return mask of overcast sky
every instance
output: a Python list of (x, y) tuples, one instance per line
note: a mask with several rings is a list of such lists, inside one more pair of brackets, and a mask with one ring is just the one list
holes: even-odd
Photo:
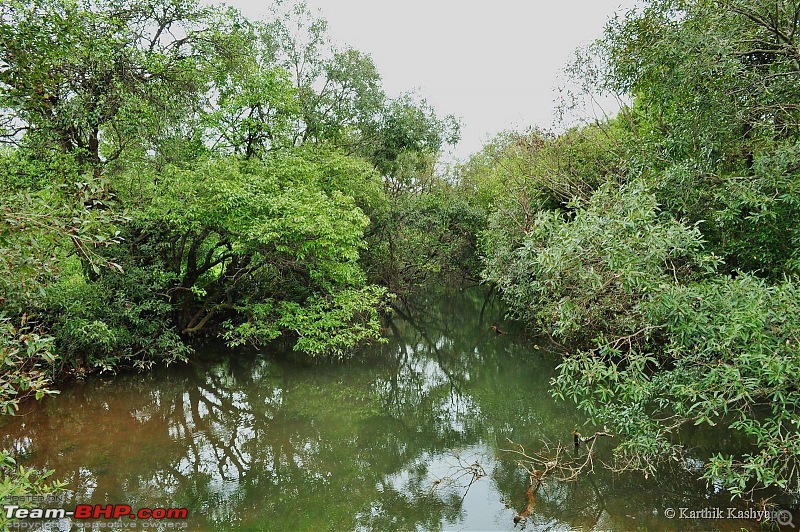
[[(578, 46), (588, 43), (602, 34), (603, 26), (613, 13), (634, 6), (635, 0), (402, 0), (307, 0), (312, 9), (318, 9), (329, 22), (329, 31), (336, 43), (349, 45), (371, 55), (383, 79), (385, 91), (392, 97), (416, 88), (441, 114), (454, 114), (463, 121), (462, 140), (454, 153), (463, 158), (479, 149), (487, 137), (504, 129), (524, 129), (530, 125), (548, 128), (553, 125), (556, 89), (563, 81), (563, 69)], [(252, 0), (226, 0), (254, 20), (267, 17), (267, 2)]]

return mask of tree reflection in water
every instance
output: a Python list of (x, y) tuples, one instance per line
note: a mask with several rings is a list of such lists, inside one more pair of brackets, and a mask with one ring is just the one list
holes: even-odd
[[(487, 305), (481, 291), (475, 289), (431, 295), (412, 308), (400, 308), (388, 324), (393, 339), (347, 363), (306, 365), (285, 354), (209, 350), (212, 360), (144, 375), (121, 376), (112, 380), (90, 379), (67, 390), (59, 398), (39, 405), (27, 405), (20, 417), (4, 421), (2, 444), (15, 449), (25, 465), (52, 468), (72, 486), (71, 501), (190, 508), (190, 529), (427, 529), (450, 528), (511, 529), (514, 514), (525, 505), (526, 475), (505, 452), (507, 437), (531, 447), (544, 439), (569, 441), (572, 429), (583, 422), (569, 405), (553, 403), (546, 390), (558, 356), (538, 351), (508, 323), (502, 326), (511, 333), (497, 336), (489, 327), (503, 317), (495, 301)], [(660, 528), (691, 527), (693, 523), (663, 521), (663, 508), (670, 506), (706, 507), (712, 504), (706, 489), (684, 472), (649, 481), (632, 476), (616, 477), (600, 472), (571, 484), (549, 482), (538, 492), (535, 512), (524, 525), (529, 528)], [(449, 475), (456, 455), (474, 457), (488, 475), (471, 483), (433, 483)]]

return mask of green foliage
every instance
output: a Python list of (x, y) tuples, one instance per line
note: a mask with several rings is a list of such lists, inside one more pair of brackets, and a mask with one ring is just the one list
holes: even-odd
[[(282, 337), (310, 357), (346, 358), (366, 342), (381, 341), (380, 318), (392, 297), (386, 287), (368, 284), (367, 278), (380, 279), (386, 264), (411, 264), (417, 270), (445, 270), (451, 261), (474, 262), (474, 238), (483, 216), (464, 195), (448, 197), (456, 189), (432, 177), (439, 149), (457, 138), (458, 125), (452, 117), (440, 118), (426, 102), (410, 95), (388, 100), (371, 57), (357, 50), (330, 46), (324, 21), (311, 15), (305, 4), (278, 4), (269, 23), (252, 23), (232, 8), (206, 7), (193, 0), (11, 0), (0, 3), (0, 256), (0, 412), (13, 415), (22, 399), (55, 394), (50, 382), (71, 371), (107, 371), (187, 360), (198, 336), (220, 336), (233, 346), (248, 342), (260, 346)], [(58, 492), (64, 485), (46, 480), (52, 473), (19, 468), (6, 451), (0, 457), (0, 496)], [(379, 235), (386, 235), (405, 247), (388, 261)]]
[(259, 39), (263, 45), (263, 58), (290, 74), (296, 97), (295, 101), (298, 114), (292, 133), (292, 144), (297, 145), (309, 142), (331, 142), (338, 146), (349, 145), (361, 142), (365, 130), (384, 112), (386, 97), (380, 85), (380, 76), (370, 56), (349, 47), (339, 48), (331, 45), (327, 32), (327, 22), (312, 13), (304, 1), (292, 2), (277, 2), (271, 6), (271, 20), (259, 28)]
[(95, 282), (88, 282), (80, 275), (65, 276), (49, 293), (46, 315), (49, 320), (63, 369), (84, 369), (114, 372), (119, 367), (151, 368), (156, 362), (168, 364), (178, 361), (185, 361), (192, 351), (172, 324), (173, 308), (165, 297), (161, 296), (166, 290), (172, 277), (154, 267), (141, 267), (124, 254), (121, 261), (122, 271), (106, 271)]
[(425, 99), (418, 99), (410, 94), (405, 94), (394, 100), (388, 101), (378, 121), (365, 125), (365, 141), (358, 146), (357, 152), (369, 159), (383, 176), (387, 177), (396, 189), (406, 189), (415, 187), (415, 178), (425, 175), (430, 157), (436, 155), (445, 144), (454, 144), (458, 142), (460, 125), (452, 115), (440, 119)]
[(571, 205), (575, 210), (574, 217), (555, 211), (542, 211), (532, 219), (529, 230), (519, 244), (512, 238), (503, 238), (496, 228), (501, 222), (496, 215), (489, 230), (484, 234), (485, 264), (484, 278), (497, 285), (516, 317), (539, 325), (561, 340), (590, 340), (603, 331), (611, 331), (615, 334), (633, 334), (642, 323), (640, 303), (662, 283), (682, 281), (713, 264), (713, 259), (702, 254), (702, 239), (698, 231), (659, 213), (654, 196), (648, 192), (641, 182), (634, 181), (619, 189), (611, 183), (602, 187), (587, 201), (577, 200)]
[[(0, 12), (0, 61), (4, 66), (0, 75), (0, 108), (4, 109), (6, 134), (12, 139), (19, 139), (19, 132), (27, 132), (21, 141), (33, 151), (49, 147), (77, 155), (79, 162), (98, 171), (107, 162), (118, 157), (126, 148), (146, 142), (145, 135), (158, 135), (159, 129), (175, 119), (207, 86), (201, 74), (205, 61), (221, 56), (228, 47), (223, 33), (227, 23), (223, 17), (214, 17), (212, 8), (200, 8), (192, 1), (166, 0), (156, 7), (142, 0), (111, 2), (100, 0), (82, 4), (71, 0), (49, 0), (42, 2), (15, 1), (3, 2)], [(186, 34), (184, 38), (173, 37), (177, 32)], [(204, 23), (215, 23), (214, 29)]]
[[(0, 500), (9, 501), (11, 497), (18, 497), (38, 495), (52, 495), (65, 491), (67, 483), (56, 480), (47, 481), (54, 474), (53, 470), (38, 471), (22, 466), (17, 466), (16, 461), (9, 451), (1, 450), (0, 456)], [(0, 526), (7, 526), (9, 521), (4, 512), (0, 517)]]
[[(379, 336), (376, 315), (386, 292), (365, 285), (365, 276), (359, 264), (364, 230), (370, 222), (356, 203), (375, 208), (381, 203), (380, 186), (372, 169), (363, 162), (327, 150), (304, 148), (266, 153), (262, 160), (221, 159), (200, 161), (188, 168), (168, 167), (158, 174), (126, 176), (129, 181), (120, 188), (127, 203), (141, 205), (133, 212), (125, 268), (131, 287), (146, 286), (141, 277), (160, 283), (125, 301), (134, 305), (147, 305), (150, 319), (158, 307), (165, 322), (171, 319), (180, 335), (189, 336), (205, 331), (223, 335), (234, 346), (245, 341), (261, 345), (285, 333), (297, 337), (296, 349), (312, 355), (344, 356), (345, 348)], [(110, 294), (125, 294), (124, 286), (113, 286)], [(122, 330), (137, 331), (127, 322)]]
[(275, 303), (236, 307), (238, 311), (250, 316), (250, 320), (235, 326), (230, 321), (224, 325), (229, 329), (223, 336), (232, 347), (246, 342), (261, 343), (275, 339), (285, 330), (293, 333), (298, 337), (293, 349), (314, 357), (343, 358), (349, 357), (359, 345), (367, 341), (385, 341), (380, 332), (380, 314), (388, 312), (386, 288), (370, 285), (359, 289), (351, 288), (341, 290), (329, 295), (314, 295), (302, 304), (286, 301)]
[(417, 190), (402, 189), (391, 194), (386, 207), (374, 213), (372, 225), (366, 238), (368, 243), (364, 261), (369, 278), (376, 280), (401, 297), (432, 283), (450, 282), (461, 277), (477, 277), (480, 266), (477, 256), (477, 234), (485, 224), (486, 210), (478, 205), (468, 190), (432, 177), (416, 180)]
[(796, 159), (800, 152), (800, 144), (792, 140), (773, 147), (770, 151), (757, 154), (753, 157), (752, 176), (727, 178), (716, 193), (716, 200), (719, 205), (713, 219), (714, 227), (710, 232), (718, 236), (719, 253), (725, 257), (730, 271), (735, 268), (778, 281), (786, 274), (797, 275), (800, 271), (800, 229), (794, 221), (800, 216), (800, 174)]
[(697, 424), (724, 422), (732, 430), (745, 434), (758, 450), (727, 463), (719, 457), (710, 462), (706, 475), (709, 480), (721, 477), (733, 495), (737, 495), (754, 486), (776, 486), (786, 489), (797, 484), (797, 458), (800, 454), (800, 434), (797, 426), (800, 398), (796, 385), (800, 370), (800, 356), (798, 305), (800, 291), (793, 281), (772, 285), (752, 276), (743, 275), (736, 278), (722, 278), (665, 291), (649, 310), (653, 321), (663, 322), (667, 343), (664, 351), (676, 360), (675, 368), (665, 375), (657, 392), (672, 400), (672, 410)]
[(457, 175), (460, 184), (478, 195), (481, 203), (494, 210), (506, 212), (510, 230), (515, 226), (521, 231), (525, 230), (532, 214), (540, 209), (562, 207), (576, 197), (586, 199), (601, 185), (610, 180), (620, 180), (623, 176), (623, 161), (627, 153), (626, 145), (627, 133), (617, 119), (606, 122), (572, 128), (559, 136), (534, 129), (525, 133), (507, 132), (499, 134), (474, 155), (458, 170)]
[(299, 97), (299, 89), (293, 83), (289, 71), (276, 60), (273, 37), (268, 27), (242, 20), (241, 26), (249, 31), (242, 31), (238, 44), (240, 51), (234, 64), (223, 63), (213, 72), (216, 106), (206, 113), (203, 121), (207, 128), (204, 134), (213, 151), (253, 157), (262, 157), (267, 151), (294, 145), (298, 134), (297, 123), (302, 119)]
[[(0, 410), (11, 415), (21, 399), (51, 394), (50, 381), (59, 370), (76, 367), (104, 370), (186, 360), (198, 335), (221, 336), (231, 345), (264, 345), (281, 337), (311, 357), (345, 358), (365, 342), (381, 340), (379, 318), (394, 291), (402, 296), (447, 274), (472, 274), (483, 264), (483, 279), (497, 286), (512, 314), (571, 346), (552, 387), (556, 397), (577, 401), (592, 423), (606, 425), (621, 436), (615, 452), (621, 466), (655, 473), (658, 460), (679, 456), (674, 434), (687, 423), (719, 425), (748, 439), (754, 451), (712, 457), (704, 474), (740, 496), (756, 485), (797, 490), (798, 426), (798, 274), (800, 270), (800, 106), (798, 11), (793, 3), (757, 1), (654, 0), (609, 22), (605, 34), (570, 67), (583, 84), (631, 98), (618, 117), (554, 134), (536, 130), (501, 134), (450, 176), (436, 175), (439, 151), (458, 140), (459, 124), (414, 95), (386, 98), (373, 60), (361, 51), (330, 45), (326, 22), (312, 14), (305, 3), (276, 3), (269, 22), (250, 22), (234, 9), (202, 7), (193, 0), (6, 1), (0, 4), (0, 141), (7, 145), (0, 155)], [(2, 454), (0, 495), (57, 488)]]
[[(114, 230), (125, 218), (105, 209), (96, 209), (93, 202), (104, 185), (103, 180), (78, 173), (73, 158), (67, 155), (56, 158), (48, 164), (34, 160), (27, 160), (17, 152), (10, 152), (3, 161), (8, 176), (19, 184), (27, 182), (28, 186), (11, 187), (2, 194), (4, 210), (0, 218), (0, 297), (3, 304), (3, 326), (0, 339), (9, 350), (6, 354), (5, 377), (16, 383), (12, 387), (6, 386), (3, 396), (5, 401), (10, 389), (46, 390), (48, 379), (55, 376), (63, 353), (51, 346), (53, 335), (45, 310), (48, 293), (58, 288), (59, 278), (72, 269), (81, 268), (97, 276), (102, 269), (117, 271), (121, 268), (114, 258), (102, 254), (108, 247), (120, 243), (119, 232)], [(9, 412), (8, 403), (3, 402), (3, 410)], [(11, 323), (20, 323), (21, 327), (11, 327)], [(37, 179), (41, 185), (31, 186)], [(31, 394), (22, 393), (21, 398)], [(46, 362), (46, 371), (41, 365)], [(77, 258), (69, 258), (73, 253)]]
[(57, 394), (58, 392), (50, 389), (52, 372), (51, 367), (56, 358), (51, 350), (53, 338), (48, 336), (37, 324), (28, 323), (26, 316), (19, 325), (15, 325), (5, 314), (0, 314), (0, 366), (4, 369), (0, 375), (0, 415), (12, 415), (18, 410), (20, 402), (29, 397), (40, 399), (47, 395)]
[(795, 385), (800, 374), (800, 346), (798, 342), (798, 287), (790, 281), (772, 287), (756, 277), (744, 275), (736, 278), (724, 277), (682, 285), (665, 285), (643, 305), (643, 319), (664, 343), (648, 345), (659, 348), (657, 355), (638, 350), (623, 352), (621, 343), (599, 338), (593, 351), (582, 351), (565, 360), (553, 382), (555, 396), (575, 400), (594, 423), (605, 424), (626, 438), (615, 452), (626, 466), (653, 471), (657, 461), (681, 454), (673, 438), (678, 428), (687, 423), (725, 426), (752, 442), (756, 452), (742, 451), (740, 456), (718, 454), (710, 460), (704, 475), (709, 481), (720, 481), (736, 497), (758, 487), (777, 487), (789, 490), (797, 483), (797, 458), (800, 454), (800, 433), (797, 426), (800, 397)]
[(615, 448), (618, 467), (656, 473), (658, 461), (680, 456), (676, 433), (687, 424), (720, 426), (753, 446), (735, 455), (718, 454), (709, 461), (704, 475), (739, 497), (763, 486), (797, 492), (797, 344), (798, 182), (797, 148), (800, 135), (798, 116), (797, 5), (787, 2), (654, 0), (611, 20), (603, 37), (580, 54), (570, 70), (581, 86), (631, 98), (614, 121), (571, 130), (560, 136), (508, 134), (495, 140), (467, 164), (462, 179), (490, 210), (489, 225), (481, 237), (486, 279), (498, 285), (513, 314), (571, 345), (552, 386), (555, 397), (576, 401), (592, 423), (605, 425), (621, 436)]
[(601, 336), (595, 342), (595, 347), (590, 350), (580, 350), (566, 357), (558, 368), (559, 373), (551, 382), (553, 396), (558, 399), (569, 399), (576, 403), (587, 416), (587, 422), (603, 426), (614, 432), (620, 439), (614, 450), (618, 470), (641, 470), (648, 474), (656, 474), (659, 462), (680, 456), (680, 448), (675, 446), (670, 438), (670, 433), (682, 423), (667, 415), (663, 421), (652, 414), (663, 415), (663, 410), (657, 408), (661, 398), (655, 394), (654, 373), (664, 369), (659, 359), (651, 354), (628, 349), (627, 341), (610, 341)]
[(260, 68), (256, 67), (238, 73), (241, 79), (231, 80), (230, 74), (224, 85), (220, 85), (219, 108), (210, 114), (207, 120), (211, 126), (209, 133), (214, 141), (213, 149), (229, 151), (234, 154), (250, 157), (262, 156), (268, 150), (293, 145), (292, 137), (294, 122), (299, 116), (299, 108), (295, 99), (294, 89), (284, 70), (271, 68)]
[[(69, 0), (49, 0), (43, 4), (15, 0), (0, 7), (0, 106), (4, 140), (16, 148), (2, 152), (4, 194), (0, 249), (5, 252), (0, 269), (0, 296), (12, 318), (35, 313), (54, 338), (61, 368), (81, 366), (110, 370), (119, 365), (151, 366), (152, 362), (182, 360), (191, 352), (187, 339), (202, 332), (235, 334), (236, 339), (263, 343), (285, 332), (313, 352), (340, 355), (359, 341), (377, 338), (376, 310), (384, 307), (385, 293), (365, 284), (364, 266), (374, 272), (380, 253), (366, 253), (364, 234), (387, 230), (391, 207), (380, 179), (368, 163), (350, 154), (360, 153), (381, 171), (392, 172), (414, 186), (416, 175), (431, 168), (442, 143), (454, 141), (457, 129), (451, 118), (439, 119), (428, 104), (408, 96), (388, 101), (372, 60), (365, 53), (330, 45), (325, 21), (314, 16), (304, 3), (275, 5), (270, 22), (250, 22), (234, 9), (199, 6), (195, 1), (174, 0), (76, 3)], [(336, 336), (339, 328), (353, 327), (350, 338)]]
[(578, 62), (576, 72), (609, 91), (633, 96), (633, 105), (622, 110), (632, 137), (632, 166), (651, 172), (653, 189), (664, 208), (680, 218), (698, 222), (711, 248), (726, 260), (728, 274), (740, 269), (779, 280), (785, 271), (796, 272), (798, 248), (796, 231), (798, 170), (792, 158), (800, 132), (800, 122), (796, 103), (800, 92), (796, 51), (799, 44), (794, 4), (759, 0), (739, 0), (727, 2), (685, 1), (653, 1), (610, 22), (604, 37), (592, 46), (590, 54), (603, 60), (602, 68), (594, 69), (589, 61)]
[[(496, 137), (455, 172), (461, 194), (472, 196), (472, 204), (482, 211), (486, 223), (474, 228), (479, 235), (477, 248), (484, 261), (484, 280), (498, 282), (508, 290), (513, 283), (519, 290), (525, 290), (526, 279), (521, 270), (517, 273), (524, 276), (516, 280), (510, 280), (512, 263), (522, 264), (512, 255), (536, 232), (543, 235), (548, 224), (570, 219), (574, 211), (583, 208), (598, 188), (607, 183), (609, 188), (625, 182), (622, 162), (626, 152), (626, 133), (617, 120), (574, 128), (558, 136), (537, 130), (522, 133), (505, 132)], [(530, 304), (530, 293), (521, 299), (509, 294), (507, 300), (518, 317), (535, 320), (533, 312), (522, 308)]]
[(66, 254), (70, 251), (79, 257), (84, 268), (90, 274), (96, 274), (103, 268), (119, 268), (112, 258), (101, 255), (100, 250), (119, 242), (118, 226), (126, 221), (125, 217), (104, 209), (94, 209), (94, 200), (104, 187), (104, 181), (87, 176), (72, 175), (73, 182), (63, 183), (36, 191), (7, 192), (2, 195), (4, 210), (0, 218), (0, 295), (8, 310), (20, 315), (27, 311), (35, 311), (40, 304), (46, 289), (57, 277), (63, 266)]
[[(550, 161), (549, 140), (539, 141), (537, 150), (513, 135), (492, 144), (465, 169), (465, 185), (473, 187), (490, 206), (489, 227), (481, 234), (485, 279), (496, 284), (513, 314), (569, 345), (570, 349), (552, 382), (554, 397), (575, 401), (587, 416), (587, 423), (604, 426), (620, 437), (614, 451), (617, 468), (657, 474), (659, 463), (682, 456), (677, 433), (687, 424), (725, 427), (753, 446), (736, 455), (718, 454), (710, 459), (703, 475), (710, 482), (721, 482), (733, 496), (751, 495), (754, 488), (775, 487), (790, 491), (797, 485), (798, 397), (795, 391), (798, 355), (795, 282), (787, 278), (773, 284), (741, 271), (732, 276), (717, 273), (743, 267), (774, 280), (794, 271), (796, 169), (793, 140), (766, 143), (753, 155), (748, 177), (727, 174), (700, 180), (701, 169), (688, 147), (683, 155), (662, 155), (664, 132), (655, 127), (645, 136), (639, 97), (629, 117), (639, 129), (619, 136), (620, 145), (645, 140), (644, 146), (621, 149), (636, 156), (627, 164), (611, 164), (615, 171), (601, 174), (585, 163), (576, 175), (595, 176), (597, 185), (571, 192)], [(713, 252), (724, 254), (727, 264), (703, 249), (708, 234)], [(589, 143), (573, 147), (590, 156)], [(637, 172), (644, 174), (642, 179), (629, 178)]]

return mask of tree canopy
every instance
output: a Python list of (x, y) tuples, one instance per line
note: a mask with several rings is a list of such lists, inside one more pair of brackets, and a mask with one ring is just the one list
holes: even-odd
[[(348, 357), (359, 344), (380, 339), (378, 317), (386, 308), (388, 290), (375, 284), (389, 264), (369, 260), (368, 235), (383, 232), (392, 208), (384, 185), (401, 173), (397, 160), (427, 161), (414, 171), (423, 173), (444, 143), (455, 141), (458, 126), (453, 118), (439, 118), (427, 103), (409, 94), (389, 99), (382, 89), (378, 71), (367, 53), (331, 45), (326, 24), (302, 3), (275, 5), (268, 21), (250, 21), (233, 8), (204, 6), (192, 0), (71, 1), (26, 2), (6, 1), (0, 9), (0, 129), (4, 210), (0, 239), (3, 256), (3, 316), (13, 333), (34, 327), (53, 348), (45, 358), (51, 367), (41, 375), (92, 367), (112, 371), (115, 367), (185, 359), (198, 339), (217, 336), (234, 345), (246, 342), (262, 346), (279, 338), (311, 356)], [(34, 365), (20, 363), (20, 371), (34, 371)], [(18, 387), (8, 387), (12, 403)]]
[(656, 473), (661, 462), (683, 457), (679, 434), (686, 425), (720, 425), (747, 438), (756, 451), (712, 456), (705, 465), (704, 478), (722, 485), (734, 496), (751, 496), (757, 488), (772, 487), (796, 493), (798, 453), (796, 363), (800, 358), (795, 325), (798, 245), (797, 229), (800, 171), (796, 158), (798, 147), (798, 36), (800, 9), (796, 3), (755, 0), (653, 0), (610, 20), (603, 36), (580, 53), (569, 69), (585, 89), (611, 93), (628, 102), (614, 118), (578, 126), (555, 136), (537, 131), (499, 136), (462, 168), (462, 183), (479, 194), (488, 205), (489, 223), (480, 240), (484, 267), (483, 278), (498, 287), (513, 313), (564, 346), (566, 356), (552, 382), (554, 396), (575, 401), (587, 415), (587, 423), (618, 434), (615, 467)]

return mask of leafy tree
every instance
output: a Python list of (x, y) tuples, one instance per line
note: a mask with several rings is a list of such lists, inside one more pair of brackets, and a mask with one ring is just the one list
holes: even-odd
[(729, 272), (740, 269), (779, 279), (785, 271), (796, 271), (798, 243), (795, 225), (789, 222), (797, 216), (797, 166), (791, 161), (800, 133), (796, 103), (800, 90), (797, 80), (797, 11), (795, 3), (757, 0), (722, 1), (653, 1), (610, 22), (604, 37), (591, 48), (595, 56), (605, 59), (602, 70), (583, 69), (583, 74), (609, 91), (633, 96), (633, 105), (624, 111), (625, 123), (635, 137), (633, 166), (649, 172), (660, 202), (678, 217), (704, 222), (700, 225), (709, 243), (724, 258)]
[[(56, 395), (53, 385), (58, 354), (54, 349), (54, 339), (41, 316), (43, 298), (48, 288), (63, 270), (63, 242), (71, 242), (88, 250), (110, 243), (98, 229), (100, 225), (104, 230), (109, 222), (102, 213), (97, 216), (85, 216), (85, 206), (75, 207), (76, 202), (64, 200), (64, 196), (84, 199), (91, 185), (87, 182), (74, 183), (72, 187), (46, 188), (49, 178), (61, 179), (72, 170), (74, 161), (67, 157), (56, 159), (47, 164), (40, 161), (28, 161), (15, 151), (4, 150), (0, 155), (0, 200), (2, 207), (0, 214), (0, 368), (0, 415), (15, 415), (22, 401)], [(36, 471), (17, 465), (13, 452), (3, 449), (0, 453), (0, 497), (49, 493), (63, 489), (64, 485), (57, 481), (48, 481), (53, 471)], [(99, 267), (107, 261), (98, 261), (92, 264)], [(98, 258), (99, 254), (92, 252), (87, 257)], [(7, 522), (3, 515), (0, 524)]]
[(327, 21), (312, 13), (304, 1), (286, 3), (278, 2), (272, 6), (272, 19), (263, 26), (260, 38), (270, 62), (286, 71), (296, 91), (296, 98), (299, 114), (294, 124), (293, 145), (309, 142), (331, 142), (341, 145), (347, 131), (360, 131), (364, 124), (371, 123), (383, 108), (385, 95), (380, 85), (380, 76), (372, 60), (368, 55), (351, 48), (340, 49), (331, 45), (327, 32)]
[(471, 199), (469, 193), (448, 183), (437, 180), (423, 190), (401, 192), (390, 196), (389, 208), (376, 214), (373, 225), (367, 237), (368, 246), (365, 266), (371, 278), (388, 287), (394, 293), (404, 298), (410, 294), (434, 283), (451, 282), (466, 278), (476, 279), (480, 268), (477, 256), (477, 234), (485, 224), (486, 212)]
[(70, 0), (50, 0), (43, 2), (14, 1), (4, 2), (0, 16), (0, 41), (0, 106), (5, 110), (6, 138), (14, 141), (23, 140), (30, 147), (56, 146), (66, 153), (76, 153), (77, 161), (99, 173), (104, 162), (115, 159), (135, 139), (141, 142), (143, 126), (157, 127), (157, 121), (166, 122), (191, 104), (206, 89), (206, 82), (198, 73), (206, 60), (219, 56), (225, 45), (223, 29), (228, 19), (209, 8), (200, 8), (192, 0), (106, 2), (101, 0), (81, 4)]
[(246, 157), (262, 157), (269, 150), (292, 146), (294, 127), (299, 115), (295, 89), (282, 69), (253, 65), (251, 68), (235, 74), (227, 74), (227, 79), (216, 85), (220, 93), (218, 107), (205, 119), (210, 126), (206, 134), (210, 136), (212, 150), (225, 152)]
[[(43, 2), (9, 1), (0, 8), (0, 106), (4, 127), (3, 138), (19, 148), (19, 158), (33, 165), (23, 172), (35, 176), (53, 214), (46, 217), (45, 225), (84, 228), (89, 221), (113, 220), (114, 184), (103, 172), (104, 167), (132, 148), (146, 149), (148, 142), (160, 135), (160, 128), (184, 115), (207, 87), (201, 68), (206, 58), (224, 56), (226, 23), (233, 21), (230, 13), (201, 8), (191, 1), (76, 2), (69, 0), (50, 0)], [(90, 247), (82, 244), (83, 240), (67, 234), (88, 278), (97, 279), (97, 262)], [(95, 225), (95, 235), (110, 241), (114, 229), (111, 224), (104, 228)], [(66, 163), (66, 168), (47, 173), (42, 170)], [(77, 194), (65, 193), (80, 183)], [(62, 210), (75, 214), (70, 221)]]
[(555, 396), (574, 399), (588, 415), (591, 422), (611, 427), (624, 438), (615, 451), (621, 467), (639, 469), (655, 473), (660, 460), (682, 456), (682, 449), (674, 436), (684, 424), (722, 425), (749, 438), (754, 447), (736, 454), (718, 453), (710, 458), (703, 475), (707, 480), (721, 482), (733, 496), (751, 495), (756, 488), (775, 487), (792, 492), (797, 484), (798, 435), (796, 425), (799, 399), (795, 384), (798, 370), (797, 313), (797, 286), (790, 281), (772, 287), (756, 277), (745, 275), (737, 278), (721, 277), (696, 283), (664, 286), (641, 306), (643, 323), (665, 344), (656, 352), (648, 350), (654, 343), (624, 344), (603, 339), (594, 351), (581, 351), (564, 361), (554, 382)]
[[(0, 293), (0, 319), (9, 326), (3, 329), (3, 339), (10, 345), (17, 345), (35, 336), (48, 346), (46, 350), (29, 348), (15, 350), (15, 355), (8, 353), (7, 365), (19, 368), (23, 375), (30, 370), (30, 378), (54, 378), (58, 352), (51, 349), (52, 337), (44, 317), (47, 295), (69, 271), (82, 266), (96, 275), (103, 269), (121, 270), (113, 256), (102, 253), (108, 248), (120, 242), (118, 226), (125, 222), (125, 218), (103, 209), (92, 208), (99, 184), (88, 174), (85, 181), (67, 182), (77, 173), (74, 159), (65, 154), (48, 162), (27, 160), (14, 150), (1, 159), (4, 169), (3, 213), (0, 217)], [(52, 187), (53, 181), (62, 185)]]
[(519, 318), (538, 325), (561, 341), (592, 340), (604, 332), (619, 337), (631, 337), (647, 332), (640, 305), (663, 284), (682, 282), (714, 265), (713, 257), (705, 257), (702, 252), (702, 239), (698, 230), (680, 223), (659, 212), (653, 195), (648, 193), (641, 182), (633, 182), (618, 190), (611, 183), (602, 187), (586, 202), (577, 200), (572, 204), (576, 211), (573, 218), (556, 211), (542, 211), (534, 217), (522, 242), (518, 244), (512, 236), (504, 238), (491, 226), (484, 238), (488, 238), (484, 278), (496, 284), (515, 315)]
[(267, 24), (248, 21), (242, 31), (239, 46), (241, 52), (235, 64), (223, 63), (213, 70), (213, 89), (212, 105), (203, 118), (204, 134), (212, 152), (231, 153), (249, 158), (262, 156), (269, 150), (292, 146), (296, 143), (297, 129), (301, 116), (298, 88), (293, 81), (290, 72), (276, 59), (275, 38)]
[[(625, 160), (609, 158), (615, 171), (600, 177), (586, 164), (576, 174), (583, 182), (601, 185), (572, 191), (547, 162), (547, 151), (534, 152), (526, 169), (507, 170), (511, 143), (495, 143), (474, 165), (489, 171), (471, 183), (487, 195), (495, 210), (483, 239), (487, 279), (497, 283), (514, 313), (560, 339), (574, 342), (553, 383), (555, 396), (575, 400), (592, 423), (609, 427), (623, 437), (616, 448), (618, 467), (656, 472), (658, 460), (680, 456), (675, 434), (686, 424), (720, 424), (749, 438), (756, 450), (712, 457), (704, 473), (707, 480), (721, 481), (734, 497), (764, 486), (796, 491), (796, 398), (794, 392), (796, 270), (797, 144), (797, 6), (788, 2), (654, 0), (611, 21), (603, 38), (589, 49), (600, 63), (581, 57), (576, 70), (586, 83), (633, 99), (614, 122)], [(517, 176), (513, 195), (497, 183), (506, 175)], [(552, 192), (567, 191), (554, 203)]]
[[(192, 335), (210, 327), (220, 332), (224, 321), (229, 341), (265, 343), (287, 330), (302, 338), (327, 320), (332, 320), (327, 327), (349, 328), (352, 336), (359, 336), (360, 319), (372, 316), (364, 324), (363, 338), (377, 338), (376, 310), (384, 292), (375, 288), (364, 288), (365, 277), (358, 263), (363, 231), (370, 221), (357, 206), (353, 195), (368, 203), (367, 195), (375, 176), (364, 163), (329, 152), (307, 149), (277, 152), (259, 161), (220, 160), (199, 161), (190, 168), (173, 167), (143, 180), (140, 174), (128, 176), (125, 201), (142, 205), (133, 215), (127, 253), (133, 268), (152, 271), (163, 283), (161, 294), (174, 308), (173, 324), (181, 335)], [(331, 345), (344, 345), (348, 342), (330, 336)], [(321, 354), (325, 349), (316, 346), (308, 352)], [(341, 348), (335, 349), (336, 354), (343, 355)]]
[(396, 99), (387, 101), (385, 108), (375, 122), (368, 124), (363, 133), (365, 138), (357, 151), (374, 163), (380, 173), (387, 178), (389, 186), (397, 192), (422, 188), (426, 185), (422, 179), (433, 174), (432, 163), (443, 147), (457, 143), (460, 136), (460, 125), (452, 114), (440, 119), (428, 102), (411, 94), (405, 94)]
[(383, 110), (358, 132), (350, 130), (344, 146), (371, 162), (383, 178), (387, 201), (382, 208), (371, 214), (372, 224), (367, 234), (368, 246), (365, 263), (371, 277), (403, 297), (433, 281), (451, 274), (475, 274), (475, 236), (482, 225), (483, 212), (474, 206), (468, 191), (455, 186), (437, 169), (437, 160), (445, 145), (457, 143), (460, 125), (453, 116), (439, 117), (426, 101), (411, 94), (404, 94), (397, 98), (385, 100)]

